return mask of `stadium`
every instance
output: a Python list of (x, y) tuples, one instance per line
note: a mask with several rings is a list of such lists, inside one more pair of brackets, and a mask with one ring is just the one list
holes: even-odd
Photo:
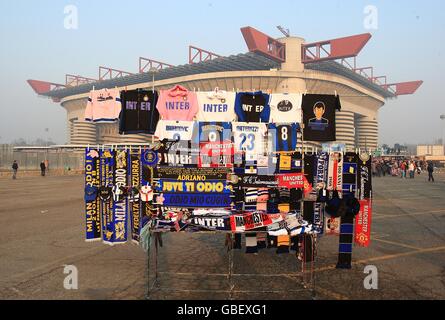
[(243, 27), (241, 31), (249, 52), (225, 57), (193, 46), (189, 46), (189, 65), (174, 66), (147, 58), (139, 58), (139, 69), (137, 73), (133, 73), (106, 67), (99, 67), (99, 79), (93, 79), (80, 76), (66, 75), (65, 84), (61, 84), (38, 80), (27, 80), (37, 94), (51, 99), (65, 108), (67, 115), (68, 144), (79, 146), (102, 144), (141, 144), (150, 142), (152, 137), (142, 134), (121, 136), (118, 132), (118, 124), (96, 124), (83, 121), (89, 92), (94, 89), (116, 88), (120, 90), (142, 88), (166, 89), (178, 84), (195, 91), (210, 91), (217, 87), (222, 90), (233, 91), (255, 91), (260, 90), (270, 93), (296, 92), (301, 93), (336, 94), (341, 98), (342, 110), (336, 114), (337, 143), (345, 144), (347, 148), (360, 148), (372, 151), (378, 147), (379, 111), (387, 99), (393, 99), (401, 95), (414, 94), (423, 81), (413, 81), (394, 83), (388, 83), (386, 76), (375, 76), (373, 67), (358, 67), (356, 59), (360, 52), (371, 38), (371, 34), (367, 33), (311, 43), (306, 43), (303, 38), (290, 36), (286, 31), (279, 27), (285, 36), (277, 39), (271, 37), (251, 27)]

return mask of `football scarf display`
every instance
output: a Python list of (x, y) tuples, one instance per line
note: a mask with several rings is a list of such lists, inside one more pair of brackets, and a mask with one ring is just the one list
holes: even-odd
[(127, 151), (123, 150), (117, 150), (115, 153), (115, 160), (113, 188), (114, 192), (112, 212), (113, 214), (113, 236), (112, 243), (117, 244), (126, 243), (128, 236), (127, 229), (128, 217), (127, 213), (128, 209), (127, 197), (123, 193), (122, 189), (128, 185), (127, 162), (128, 160)]
[(100, 161), (99, 152), (94, 149), (87, 149), (85, 155), (85, 201), (86, 223), (86, 241), (95, 241), (101, 239), (101, 226), (100, 203), (98, 193), (100, 185)]
[(342, 188), (343, 161), (343, 154), (339, 152), (332, 152), (329, 156), (328, 178), (327, 185), (327, 190), (331, 191), (336, 190), (340, 192), (341, 192)]
[(353, 240), (354, 234), (353, 236), (354, 218), (351, 216), (347, 215), (341, 218), (340, 230), (339, 245), (339, 251), (338, 260), (336, 268), (341, 269), (351, 269), (352, 253), (352, 246)]
[(370, 156), (365, 153), (359, 155), (359, 169), (358, 180), (359, 196), (359, 200), (368, 199), (372, 199), (372, 182), (371, 165), (372, 161)]
[(349, 152), (344, 155), (343, 162), (342, 170), (343, 174), (342, 189), (343, 194), (350, 194), (355, 195), (357, 187), (358, 163), (358, 157), (356, 153)]
[(303, 137), (305, 141), (317, 141), (324, 142), (336, 140), (336, 131), (335, 114), (336, 110), (341, 111), (341, 106), (339, 96), (331, 95), (307, 94), (303, 96), (302, 102), (304, 128), (303, 131)]
[(114, 241), (114, 229), (115, 231), (113, 216), (113, 207), (112, 194), (111, 190), (114, 184), (114, 175), (115, 159), (115, 155), (113, 150), (100, 150), (100, 165), (101, 187), (99, 191), (101, 213), (102, 225), (102, 236), (103, 242), (112, 245)]
[(370, 243), (371, 233), (372, 204), (370, 199), (360, 200), (360, 210), (359, 214), (355, 217), (355, 233), (354, 242), (358, 245), (364, 247), (368, 247)]
[[(142, 193), (145, 194), (152, 192), (152, 186), (155, 182), (155, 177), (156, 166), (159, 160), (158, 156), (156, 151), (148, 149), (149, 150), (142, 150), (141, 157), (141, 170), (142, 168), (141, 191), (147, 191)], [(151, 199), (144, 196), (143, 200), (141, 196), (141, 209), (140, 228), (142, 229), (150, 220), (152, 215), (156, 210), (153, 205), (153, 201), (148, 201)], [(146, 199), (147, 201), (142, 201)]]
[(129, 212), (131, 224), (131, 237), (133, 242), (139, 243), (140, 239), (141, 223), (141, 204), (139, 192), (139, 187), (141, 184), (141, 178), (142, 174), (141, 165), (141, 154), (139, 150), (130, 150), (128, 158), (128, 167), (130, 188), (129, 199)]

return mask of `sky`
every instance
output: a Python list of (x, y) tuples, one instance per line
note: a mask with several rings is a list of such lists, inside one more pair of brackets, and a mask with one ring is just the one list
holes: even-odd
[[(301, 37), (310, 42), (370, 32), (373, 36), (357, 58), (358, 66), (373, 66), (376, 75), (386, 75), (391, 83), (423, 79), (424, 83), (415, 95), (402, 96), (388, 101), (380, 111), (379, 132), (379, 143), (392, 145), (396, 143), (431, 143), (444, 135), (445, 123), (439, 116), (445, 113), (445, 105), (440, 97), (444, 93), (445, 57), (445, 0), (387, 0), (383, 1), (339, 0), (312, 1), (280, 0), (271, 1), (257, 0), (165, 0), (161, 1), (117, 0), (70, 0), (0, 0), (0, 95), (0, 144), (21, 138), (31, 141), (39, 138), (50, 139), (57, 143), (66, 143), (66, 111), (58, 104), (36, 95), (26, 82), (29, 78), (64, 84), (66, 74), (76, 74), (97, 79), (99, 65), (137, 72), (138, 58), (142, 56), (176, 65), (188, 63), (188, 45), (195, 45), (225, 56), (248, 51), (240, 31), (240, 27), (251, 26), (273, 37), (283, 37), (275, 26), (281, 25), (290, 30), (291, 35)], [(66, 28), (67, 13), (63, 11), (68, 5), (77, 8), (77, 29)], [(371, 30), (364, 22), (369, 22), (370, 13), (364, 10), (370, 5), (377, 9), (376, 23)]]

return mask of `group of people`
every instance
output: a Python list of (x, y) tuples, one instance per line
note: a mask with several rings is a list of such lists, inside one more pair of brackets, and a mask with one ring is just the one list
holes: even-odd
[(372, 175), (375, 177), (379, 177), (389, 175), (393, 176), (397, 176), (403, 179), (408, 179), (406, 178), (414, 179), (416, 173), (421, 175), (422, 171), (427, 171), (429, 175), (428, 181), (434, 182), (433, 171), (434, 173), (434, 164), (430, 161), (427, 162), (425, 161), (404, 159), (400, 160), (394, 160), (396, 159), (388, 160), (380, 159), (376, 158), (372, 163)]
[[(41, 176), (45, 176), (48, 169), (49, 165), (47, 160), (40, 162), (40, 164)], [(12, 166), (13, 174), (12, 178), (15, 180), (17, 177), (17, 173), (19, 168), (17, 160), (14, 160)]]

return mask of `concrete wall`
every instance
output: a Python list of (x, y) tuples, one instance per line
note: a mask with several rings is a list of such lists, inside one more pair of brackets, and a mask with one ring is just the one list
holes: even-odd
[(427, 155), (432, 156), (443, 156), (445, 155), (444, 150), (444, 146), (442, 145), (418, 145), (417, 148), (417, 156), (423, 156)]

